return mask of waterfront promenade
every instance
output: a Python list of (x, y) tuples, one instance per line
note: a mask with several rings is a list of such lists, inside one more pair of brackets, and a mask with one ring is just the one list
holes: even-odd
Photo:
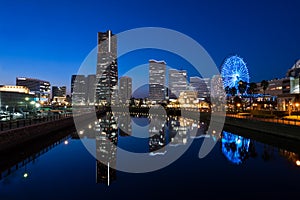
[[(3, 122), (0, 123), (0, 151), (7, 149), (31, 140), (43, 135), (70, 127), (74, 127), (74, 122), (72, 114), (62, 114), (62, 115), (33, 119), (26, 119), (13, 121)], [(265, 134), (269, 134), (287, 138), (300, 140), (300, 121), (295, 119), (273, 118), (254, 117), (250, 115), (238, 114), (226, 114), (225, 125), (230, 125), (230, 126), (243, 128), (261, 132)], [(175, 115), (179, 116), (185, 113), (184, 117), (188, 116), (194, 119), (204, 121), (209, 121), (211, 116), (211, 112), (195, 112), (195, 110), (166, 110), (165, 115)], [(129, 114), (143, 114), (144, 117), (149, 115), (149, 109), (132, 109)], [(90, 118), (96, 116), (92, 113), (88, 113), (80, 115), (78, 121), (88, 121)], [(97, 112), (97, 115), (104, 115), (109, 109), (102, 109)], [(214, 118), (218, 121), (218, 118)]]

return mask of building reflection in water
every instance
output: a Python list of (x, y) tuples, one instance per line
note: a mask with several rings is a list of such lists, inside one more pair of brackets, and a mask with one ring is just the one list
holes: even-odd
[[(78, 139), (80, 138), (95, 139), (96, 143), (96, 168), (97, 166), (96, 182), (109, 185), (111, 182), (116, 180), (116, 171), (117, 147), (119, 136), (123, 137), (124, 136), (133, 137), (134, 134), (132, 128), (132, 119), (139, 116), (131, 116), (127, 113), (120, 113), (110, 112), (101, 117), (96, 121), (85, 125), (86, 128), (78, 131), (78, 135), (71, 138)], [(170, 148), (175, 148), (179, 145), (186, 145), (191, 137), (193, 131), (197, 131), (196, 135), (200, 136), (205, 135), (207, 128), (206, 124), (202, 121), (201, 123), (196, 120), (175, 116), (163, 117), (156, 115), (151, 115), (148, 117), (149, 121), (148, 132), (149, 130), (149, 138), (148, 151), (150, 156), (161, 155), (165, 155), (167, 152), (167, 144), (169, 144)]]
[(96, 155), (97, 159), (96, 163), (97, 167), (96, 182), (99, 183), (104, 183), (108, 185), (113, 181), (116, 180), (116, 157), (118, 137), (118, 130), (117, 123), (112, 113), (108, 113), (99, 119), (99, 123), (96, 126), (95, 136), (96, 140)]
[(116, 116), (116, 119), (118, 123), (119, 133), (120, 136), (131, 136), (132, 134), (132, 126), (131, 117), (129, 113), (127, 112), (122, 113), (114, 112), (114, 116)]
[(221, 141), (222, 145), (222, 152), (226, 157), (229, 161), (235, 164), (240, 164), (246, 160), (249, 156), (250, 139), (245, 138), (225, 131), (222, 132), (222, 137)]
[(165, 118), (158, 116), (153, 116), (155, 115), (151, 116), (150, 115), (149, 134), (149, 151), (150, 155), (164, 155), (166, 152), (166, 147), (165, 149), (166, 144), (166, 140), (165, 136), (166, 132), (166, 124)]
[(285, 150), (281, 149), (279, 149), (279, 154), (286, 158), (293, 164), (299, 167), (300, 167), (300, 158), (299, 154)]
[(170, 117), (168, 121), (169, 138), (170, 146), (185, 145), (187, 142), (188, 127), (186, 123), (186, 120), (180, 117)]

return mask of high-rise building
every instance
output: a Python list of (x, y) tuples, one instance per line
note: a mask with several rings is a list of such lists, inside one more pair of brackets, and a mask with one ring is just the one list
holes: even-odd
[(170, 69), (169, 72), (169, 77), (168, 82), (169, 82), (168, 86), (169, 90), (169, 98), (174, 98), (174, 99), (179, 97), (180, 93), (181, 92), (187, 90), (187, 74), (186, 70), (180, 70)]
[(132, 95), (132, 79), (130, 77), (126, 76), (122, 77), (121, 76), (119, 83), (119, 102), (122, 104), (127, 104), (130, 99)]
[(19, 86), (24, 86), (28, 88), (29, 88), (30, 92), (34, 94), (39, 100), (41, 103), (49, 103), (50, 101), (50, 86), (51, 88), (50, 82), (42, 80), (30, 78), (21, 77), (17, 77), (16, 80), (16, 85)]
[(85, 105), (86, 101), (86, 93), (87, 95), (86, 88), (86, 77), (83, 75), (72, 75), (71, 82), (71, 87), (72, 103), (75, 105)]
[(161, 101), (165, 100), (166, 93), (166, 89), (165, 85), (166, 81), (166, 65), (165, 61), (163, 61), (149, 60), (149, 99), (153, 101)]
[(86, 100), (88, 105), (94, 105), (95, 101), (96, 93), (95, 94), (96, 90), (96, 75), (89, 75), (85, 78), (87, 79), (86, 82), (87, 89), (85, 90), (87, 91)]
[(195, 76), (197, 77), (190, 77), (190, 89), (198, 92), (198, 98), (209, 98), (210, 96), (210, 79), (208, 78), (202, 78)]
[(114, 91), (115, 93), (118, 82), (118, 78), (117, 55), (117, 37), (112, 34), (111, 30), (104, 32), (98, 32), (98, 45), (97, 62), (96, 79), (97, 77), (96, 92), (96, 99), (97, 103), (111, 105), (112, 97), (115, 96)]
[(66, 97), (66, 86), (62, 86), (60, 87), (56, 86), (52, 86), (52, 98), (57, 97)]

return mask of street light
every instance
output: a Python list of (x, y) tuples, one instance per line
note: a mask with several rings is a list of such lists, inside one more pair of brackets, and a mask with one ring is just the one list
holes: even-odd
[(8, 105), (5, 106), (6, 110), (6, 114), (7, 113)]
[(297, 120), (298, 118), (298, 111), (299, 103), (296, 103), (295, 105), (297, 109)]
[(28, 106), (27, 104), (29, 100), (29, 97), (25, 97), (26, 105), (26, 110)]
[(241, 104), (239, 103), (237, 103), (238, 111), (240, 111), (240, 108)]

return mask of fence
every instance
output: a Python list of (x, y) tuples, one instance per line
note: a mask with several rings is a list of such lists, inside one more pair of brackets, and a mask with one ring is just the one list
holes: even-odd
[(57, 114), (49, 116), (41, 117), (37, 118), (33, 118), (16, 120), (12, 120), (0, 122), (0, 131), (4, 131), (13, 129), (18, 128), (29, 126), (34, 124), (38, 124), (40, 123), (53, 121), (58, 120), (65, 118), (72, 117), (72, 114), (70, 113), (66, 114)]
[(229, 117), (238, 118), (247, 119), (255, 121), (261, 121), (274, 123), (278, 123), (290, 125), (300, 126), (300, 115), (298, 120), (296, 119), (287, 119), (275, 117), (276, 118), (258, 117), (254, 117), (250, 115), (246, 115), (232, 114), (227, 114), (225, 115)]

